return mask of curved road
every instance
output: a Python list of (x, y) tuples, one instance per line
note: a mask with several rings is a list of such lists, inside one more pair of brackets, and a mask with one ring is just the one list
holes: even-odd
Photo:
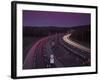
[(72, 35), (70, 34), (66, 34), (68, 35), (64, 35), (63, 38), (64, 41), (74, 46), (87, 52), (90, 52), (90, 49), (86, 47), (85, 48), (82, 44), (81, 46), (80, 44), (73, 41), (68, 38)]
[[(67, 67), (82, 66), (89, 66), (90, 64), (90, 54), (86, 54), (89, 53), (76, 47), (72, 45), (66, 43), (62, 38), (64, 35), (64, 33), (60, 33), (58, 34), (57, 34), (45, 37), (37, 41), (32, 47), (29, 51), (28, 54), (25, 59), (24, 62), (23, 68), (26, 69), (30, 69), (45, 68), (63, 67)], [(50, 62), (50, 55), (54, 55), (54, 62), (52, 65)]]

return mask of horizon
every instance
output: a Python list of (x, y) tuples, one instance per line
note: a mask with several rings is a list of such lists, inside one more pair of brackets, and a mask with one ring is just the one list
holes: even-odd
[(37, 27), (39, 28), (42, 27), (40, 28), (45, 27), (52, 27), (63, 28), (67, 28), (80, 27), (85, 26), (86, 27), (91, 25), (89, 24), (87, 25), (83, 25), (73, 26), (67, 27), (63, 26), (59, 27), (61, 26), (57, 27), (59, 26), (23, 26), (26, 27)]

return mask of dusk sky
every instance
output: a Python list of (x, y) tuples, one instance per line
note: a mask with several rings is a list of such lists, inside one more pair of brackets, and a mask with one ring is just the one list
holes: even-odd
[(23, 26), (30, 26), (34, 27), (35, 26), (40, 26), (38, 27), (44, 26), (48, 27), (49, 26), (64, 27), (70, 27), (75, 26), (86, 25), (90, 24), (91, 17), (90, 14), (86, 13), (75, 13), (61, 12), (56, 12), (42, 11), (32, 11), (24, 10), (23, 13)]

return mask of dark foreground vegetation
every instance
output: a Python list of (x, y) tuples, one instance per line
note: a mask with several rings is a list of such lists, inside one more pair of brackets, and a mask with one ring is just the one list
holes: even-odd
[[(84, 34), (84, 38), (89, 40), (89, 36), (90, 36), (90, 25), (84, 25), (84, 26), (77, 26), (76, 27), (74, 26), (74, 27), (55, 27), (55, 26), (49, 26), (49, 27), (32, 27), (32, 26), (25, 26), (25, 27), (23, 27), (23, 36), (25, 36), (25, 37), (28, 36), (29, 37), (29, 36), (32, 36), (32, 37), (38, 37), (38, 36), (40, 37), (40, 36), (48, 36), (48, 35), (51, 35), (56, 33), (67, 33), (67, 32), (70, 32), (73, 31), (74, 34), (72, 36), (75, 38), (76, 38), (76, 36), (80, 36)], [(79, 37), (81, 41), (81, 37)], [(85, 38), (86, 35), (87, 37)], [(78, 39), (78, 37), (77, 38)], [(78, 34), (79, 33), (79, 34)], [(87, 36), (88, 35), (88, 36)]]
[(72, 29), (74, 30), (72, 33), (71, 37), (70, 37), (72, 40), (77, 42), (85, 46), (90, 48), (91, 38), (91, 30), (90, 32), (91, 28), (90, 30), (90, 25), (87, 25), (81, 28)]

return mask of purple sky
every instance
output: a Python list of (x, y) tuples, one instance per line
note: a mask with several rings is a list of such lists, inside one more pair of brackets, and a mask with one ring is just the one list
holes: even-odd
[(24, 10), (23, 13), (23, 26), (34, 26), (32, 27), (37, 26), (49, 26), (64, 27), (68, 27), (75, 26), (86, 25), (90, 24), (90, 19), (91, 21), (90, 17), (91, 18), (90, 14), (86, 13), (75, 13), (61, 12), (55, 12), (41, 11), (32, 11)]

